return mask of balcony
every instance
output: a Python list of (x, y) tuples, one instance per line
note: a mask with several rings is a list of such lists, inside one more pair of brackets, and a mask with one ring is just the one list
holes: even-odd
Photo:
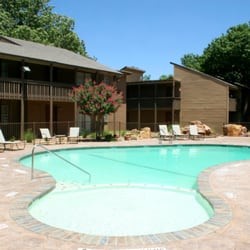
[[(58, 101), (71, 102), (72, 100), (70, 96), (72, 92), (72, 86), (65, 86), (65, 84), (55, 83), (42, 82), (34, 81), (25, 81), (24, 86), (25, 99), (28, 100), (32, 100), (49, 101), (51, 97), (53, 97), (53, 101)], [(6, 80), (0, 79), (0, 98), (3, 99), (21, 100), (21, 95), (22, 81), (18, 80)]]
[(3, 99), (21, 99), (21, 83), (16, 81), (11, 82), (2, 80), (0, 80), (0, 98)]

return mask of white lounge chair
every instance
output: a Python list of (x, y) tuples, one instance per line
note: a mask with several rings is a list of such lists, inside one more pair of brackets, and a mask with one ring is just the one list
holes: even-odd
[(204, 135), (198, 133), (198, 129), (197, 125), (189, 125), (189, 137), (192, 139), (204, 139)]
[(167, 125), (159, 125), (159, 131), (160, 139), (164, 139), (162, 140), (166, 139), (171, 140), (173, 139), (173, 134), (171, 134), (168, 130), (168, 129)]
[(25, 141), (18, 140), (10, 141), (6, 141), (2, 131), (0, 128), (0, 144), (2, 144), (4, 148), (5, 151), (6, 149), (13, 150), (17, 150), (24, 149), (26, 144)]
[(40, 132), (43, 140), (47, 143), (50, 144), (50, 143), (54, 143), (56, 142), (56, 138), (51, 136), (50, 132), (48, 128), (40, 128)]
[(187, 134), (183, 134), (181, 131), (180, 126), (179, 124), (173, 124), (172, 127), (173, 134), (176, 140), (177, 139), (188, 139), (188, 135)]
[(69, 144), (70, 143), (78, 143), (79, 139), (80, 128), (78, 127), (70, 127), (68, 139)]

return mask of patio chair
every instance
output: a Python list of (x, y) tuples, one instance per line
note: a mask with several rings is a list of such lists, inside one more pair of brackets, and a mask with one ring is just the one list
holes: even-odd
[(55, 143), (56, 142), (56, 138), (51, 136), (50, 132), (48, 128), (40, 128), (40, 131), (42, 138), (46, 143), (47, 144)]
[(80, 129), (79, 127), (70, 127), (68, 139), (69, 144), (70, 143), (78, 143), (79, 139), (79, 135)]
[(172, 127), (173, 134), (175, 139), (188, 139), (188, 135), (187, 134), (183, 134), (181, 131), (180, 126), (179, 124), (173, 124)]
[(198, 133), (198, 129), (197, 125), (189, 125), (189, 137), (194, 140), (197, 139), (204, 139), (204, 135)]
[(13, 150), (17, 150), (24, 149), (26, 144), (25, 141), (19, 140), (10, 141), (6, 141), (2, 131), (0, 128), (0, 144), (2, 144), (4, 148), (5, 151), (6, 149)]
[(168, 129), (167, 125), (159, 125), (159, 133), (160, 137), (158, 138), (161, 140), (165, 140), (163, 139), (168, 140), (172, 140), (173, 138), (173, 134), (168, 131)]

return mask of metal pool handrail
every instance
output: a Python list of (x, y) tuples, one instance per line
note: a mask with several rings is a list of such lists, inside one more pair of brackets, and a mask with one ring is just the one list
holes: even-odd
[(66, 159), (65, 158), (50, 150), (48, 148), (41, 144), (37, 144), (33, 146), (32, 153), (32, 158), (31, 175), (31, 179), (35, 178), (34, 177), (34, 154), (35, 150), (37, 147), (41, 147), (42, 148), (48, 152), (53, 154), (64, 161), (68, 163), (72, 166), (76, 168), (81, 171), (87, 175), (88, 175), (89, 179), (89, 184), (91, 181), (91, 174), (85, 170), (81, 168), (75, 164)]

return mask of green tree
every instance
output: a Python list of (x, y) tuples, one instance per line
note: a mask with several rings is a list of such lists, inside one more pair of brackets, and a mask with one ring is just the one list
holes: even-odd
[(160, 80), (172, 80), (173, 79), (173, 75), (169, 74), (170, 75), (161, 75), (159, 79)]
[(117, 111), (123, 100), (123, 96), (121, 92), (118, 92), (116, 88), (112, 85), (108, 85), (102, 82), (100, 84), (96, 84), (92, 82), (87, 82), (84, 84), (73, 88), (73, 92), (72, 97), (77, 104), (80, 110), (80, 113), (88, 115), (92, 118), (91, 120), (95, 122), (96, 132), (97, 136), (101, 136), (103, 133), (103, 120), (104, 116)]
[(250, 26), (250, 22), (229, 28), (226, 34), (212, 41), (204, 51), (203, 56), (203, 61), (201, 65), (202, 69), (205, 73), (210, 74), (214, 76), (219, 76), (223, 78), (229, 82), (238, 82), (242, 84), (250, 86)]
[(201, 56), (190, 53), (185, 55), (181, 59), (181, 61), (184, 66), (198, 70), (216, 77), (220, 77), (229, 82), (238, 82), (242, 84), (250, 86), (250, 22), (242, 24), (229, 28), (226, 33), (215, 39), (205, 48)]
[(215, 39), (205, 48), (201, 56), (190, 54), (185, 55), (181, 60), (183, 65), (203, 72), (231, 83), (240, 83), (243, 87), (239, 91), (240, 98), (238, 104), (240, 111), (238, 121), (249, 121), (250, 113), (250, 40), (250, 22), (229, 28), (226, 33)]
[(201, 65), (202, 61), (202, 57), (196, 54), (191, 53), (189, 54), (184, 55), (181, 59), (181, 63), (185, 66), (189, 68), (195, 69), (201, 71), (202, 71)]
[(151, 79), (151, 75), (149, 73), (148, 75), (144, 74), (143, 77), (143, 81), (147, 81)]
[(84, 41), (80, 40), (78, 36), (74, 31), (74, 27), (75, 25), (74, 20), (68, 17), (53, 13), (53, 7), (48, 5), (51, 0), (0, 0), (0, 35), (8, 36), (21, 39), (32, 41), (63, 48), (73, 51), (82, 55), (87, 55)]

